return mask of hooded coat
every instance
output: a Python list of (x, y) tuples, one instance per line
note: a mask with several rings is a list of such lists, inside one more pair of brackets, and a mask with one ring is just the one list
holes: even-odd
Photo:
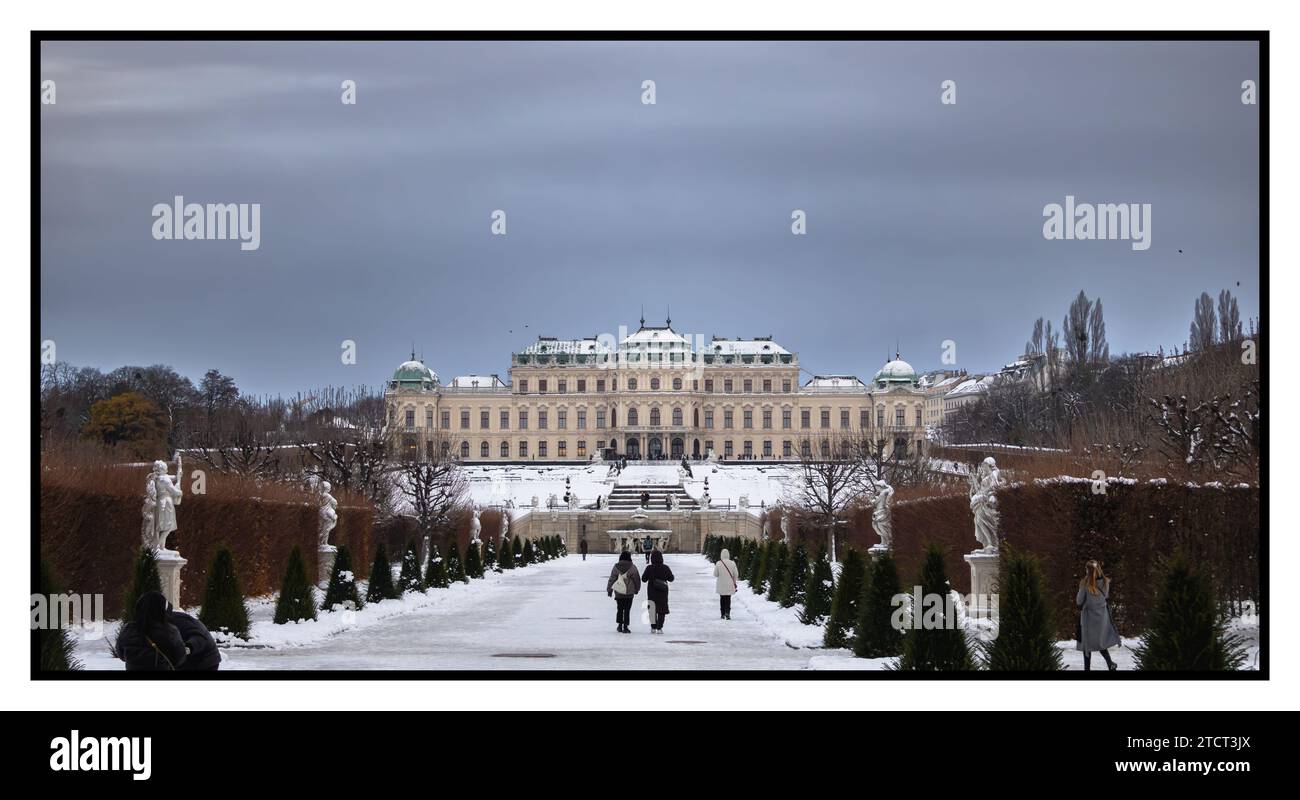
[(167, 599), (160, 592), (147, 592), (138, 599), (133, 619), (124, 625), (119, 632), (115, 648), (116, 656), (125, 662), (126, 671), (170, 671), (180, 668), (187, 656), (185, 644), (177, 628), (166, 620)]
[(737, 592), (739, 576), (737, 566), (729, 557), (729, 550), (722, 548), (718, 562), (715, 564), (714, 573), (716, 581), (716, 594), (729, 596)]
[(669, 614), (668, 598), (669, 594), (666, 584), (663, 588), (656, 588), (655, 581), (673, 582), (674, 578), (672, 571), (664, 562), (662, 551), (654, 550), (651, 554), (651, 564), (644, 569), (641, 578), (643, 583), (647, 586), (648, 600), (654, 603), (656, 611), (663, 614)]
[(215, 641), (208, 630), (201, 621), (185, 613), (176, 611), (168, 603), (166, 620), (176, 627), (189, 653), (179, 667), (179, 671), (214, 671), (218, 669), (221, 661), (221, 656)]
[(619, 594), (620, 597), (630, 597), (638, 594), (641, 584), (640, 577), (633, 564), (630, 552), (624, 551), (620, 556), (618, 561), (612, 569), (607, 582), (607, 595), (615, 594), (613, 586), (620, 575), (627, 575), (627, 580), (630, 585), (631, 594)]

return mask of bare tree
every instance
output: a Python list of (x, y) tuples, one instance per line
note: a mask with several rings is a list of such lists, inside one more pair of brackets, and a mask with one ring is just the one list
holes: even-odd
[(301, 466), (304, 472), (317, 478), (330, 481), (333, 485), (358, 492), (372, 501), (381, 517), (391, 513), (393, 460), (391, 443), (385, 430), (382, 403), (368, 402), (370, 391), (331, 388), (312, 393), (294, 404), (295, 434)]
[(1218, 302), (1219, 342), (1233, 344), (1241, 341), (1243, 337), (1242, 324), (1240, 317), (1237, 300), (1228, 289), (1224, 289), (1219, 293)]
[(446, 528), (457, 510), (466, 505), (468, 496), (468, 483), (451, 447), (444, 448), (437, 440), (441, 434), (434, 436), (433, 446), (428, 448), (425, 459), (417, 457), (407, 460), (400, 466), (397, 483), (398, 491), (406, 499), (422, 533), (428, 535)]
[(864, 435), (850, 433), (804, 437), (799, 443), (799, 459), (795, 479), (787, 489), (787, 500), (805, 513), (806, 519), (827, 531), (831, 558), (835, 558), (835, 527), (846, 520), (848, 511), (872, 492), (880, 476), (871, 458), (871, 446)]
[(1202, 352), (1210, 350), (1216, 342), (1217, 326), (1214, 303), (1210, 295), (1206, 292), (1202, 292), (1195, 304), (1193, 319), (1190, 326), (1188, 347), (1195, 352)]

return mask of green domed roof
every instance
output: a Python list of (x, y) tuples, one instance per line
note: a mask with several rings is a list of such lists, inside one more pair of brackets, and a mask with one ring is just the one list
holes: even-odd
[(917, 379), (916, 372), (910, 364), (900, 358), (887, 362), (876, 374), (874, 379), (877, 384), (915, 383)]
[(412, 385), (418, 387), (427, 382), (436, 384), (438, 380), (437, 374), (420, 361), (412, 359), (400, 365), (393, 374), (392, 380), (400, 385)]

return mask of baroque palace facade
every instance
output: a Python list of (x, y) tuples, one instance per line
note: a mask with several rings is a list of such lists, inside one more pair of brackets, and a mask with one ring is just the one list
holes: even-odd
[(695, 344), (670, 326), (647, 326), (643, 323), (632, 335), (563, 340), (544, 336), (512, 356), (508, 377), (468, 375), (443, 383), (435, 372), (414, 357), (398, 367), (385, 389), (389, 432), (408, 459), (424, 456), (437, 446), (467, 462), (586, 461), (596, 459), (702, 459), (712, 454), (720, 460), (792, 461), (815, 447), (825, 452), (846, 436), (863, 437), (890, 454), (902, 455), (924, 446), (924, 393), (911, 366), (898, 358), (885, 364), (869, 384), (849, 375), (814, 376), (801, 385), (798, 357), (769, 338), (696, 340)]

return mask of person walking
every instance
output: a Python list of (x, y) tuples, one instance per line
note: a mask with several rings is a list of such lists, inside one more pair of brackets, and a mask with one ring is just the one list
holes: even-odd
[(186, 645), (177, 627), (166, 619), (168, 603), (164, 595), (156, 590), (142, 594), (136, 604), (132, 620), (124, 625), (119, 632), (113, 652), (125, 665), (126, 671), (153, 671), (170, 672), (180, 668), (187, 656)]
[(732, 595), (738, 590), (738, 571), (735, 562), (729, 559), (729, 549), (721, 549), (719, 561), (715, 564), (714, 573), (716, 581), (715, 589), (720, 599), (721, 620), (730, 620), (731, 601)]
[(670, 568), (664, 563), (662, 551), (655, 548), (651, 554), (651, 562), (642, 573), (642, 581), (647, 587), (648, 601), (650, 605), (651, 632), (662, 634), (666, 615), (668, 614), (669, 583), (675, 579)]
[(579, 547), (583, 562), (584, 560), (585, 562), (589, 547), (587, 539), (585, 537), (580, 540)]
[(178, 667), (178, 671), (218, 671), (221, 660), (221, 656), (215, 641), (210, 633), (200, 620), (183, 612), (175, 611), (169, 602), (166, 607), (166, 621), (176, 627), (185, 645), (188, 654)]
[(630, 633), (630, 611), (634, 597), (638, 593), (641, 586), (640, 577), (633, 564), (631, 553), (625, 550), (620, 554), (618, 561), (612, 569), (607, 584), (607, 594), (616, 600), (616, 614), (617, 630), (622, 633)]
[(1099, 650), (1110, 672), (1117, 668), (1107, 648), (1120, 645), (1120, 638), (1111, 618), (1108, 602), (1110, 583), (1096, 560), (1090, 560), (1085, 565), (1086, 575), (1080, 583), (1076, 597), (1076, 605), (1079, 610), (1079, 621), (1077, 629), (1077, 649), (1083, 652), (1085, 671), (1090, 671), (1091, 652)]

